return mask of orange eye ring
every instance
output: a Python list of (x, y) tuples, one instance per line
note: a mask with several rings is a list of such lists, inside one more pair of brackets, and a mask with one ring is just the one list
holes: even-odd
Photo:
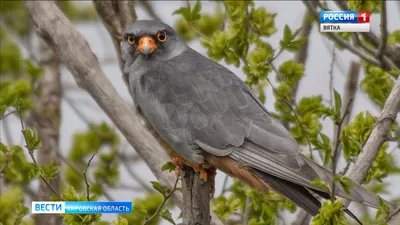
[(162, 32), (158, 32), (157, 37), (157, 39), (161, 42), (165, 42), (167, 39), (167, 35), (166, 31), (160, 31)]
[(133, 44), (135, 43), (135, 39), (134, 36), (130, 35), (128, 35), (127, 40), (128, 43), (132, 45)]

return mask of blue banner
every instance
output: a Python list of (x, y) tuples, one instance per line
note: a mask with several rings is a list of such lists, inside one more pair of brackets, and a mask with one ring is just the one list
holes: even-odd
[(95, 214), (99, 213), (104, 214), (128, 214), (132, 212), (132, 202), (65, 202), (65, 213), (68, 214)]
[(320, 23), (358, 23), (358, 12), (356, 11), (321, 11), (320, 14)]

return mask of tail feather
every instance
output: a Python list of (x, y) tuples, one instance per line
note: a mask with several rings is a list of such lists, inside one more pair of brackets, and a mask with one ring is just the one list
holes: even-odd
[(304, 187), (288, 181), (278, 178), (261, 171), (254, 169), (255, 174), (258, 176), (274, 189), (275, 191), (284, 196), (305, 210), (313, 216), (317, 215), (319, 213), (319, 209), (321, 205), (320, 201), (316, 198)]
[[(299, 185), (282, 179), (268, 174), (257, 169), (253, 169), (256, 175), (260, 177), (263, 180), (272, 188), (277, 192), (281, 194), (305, 210), (313, 216), (317, 215), (321, 206), (321, 202), (316, 198), (304, 187)], [(361, 221), (348, 209), (346, 208), (343, 210), (358, 223), (362, 225)], [(326, 193), (318, 191), (315, 191), (315, 193), (326, 199), (330, 196)]]
[[(291, 182), (314, 191), (318, 191), (327, 193), (327, 191), (312, 184), (315, 179), (319, 179), (330, 184), (333, 180), (331, 171), (317, 164), (300, 153), (296, 155), (277, 154), (247, 141), (241, 146), (237, 148), (228, 156), (251, 167), (258, 170), (269, 174), (277, 178)], [(340, 197), (376, 208), (379, 208), (379, 200), (378, 195), (355, 183), (351, 187), (348, 194), (341, 185), (336, 185), (336, 191), (335, 195)], [(397, 207), (385, 201), (392, 210)]]

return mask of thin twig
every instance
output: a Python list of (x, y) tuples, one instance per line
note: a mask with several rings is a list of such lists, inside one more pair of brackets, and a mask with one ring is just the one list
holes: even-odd
[(90, 185), (87, 178), (87, 171), (90, 166), (90, 164), (96, 155), (100, 150), (100, 147), (96, 152), (92, 154), (91, 158), (88, 160), (87, 165), (85, 169), (82, 174), (83, 174), (86, 187), (86, 197), (89, 202), (90, 200), (90, 190), (89, 192)]
[[(369, 63), (374, 64), (372, 65), (380, 66), (380, 63), (375, 59), (368, 55), (364, 52), (358, 48), (355, 47), (350, 43), (338, 35), (334, 33), (327, 33), (326, 35), (354, 54), (358, 56)], [(319, 21), (319, 13), (318, 13), (316, 8), (312, 5), (312, 2), (306, 0), (302, 0), (303, 2), (311, 13), (316, 21)]]
[(398, 214), (400, 213), (400, 207), (396, 208), (391, 214), (389, 214), (386, 220), (386, 224), (387, 223), (392, 219)]
[(8, 35), (10, 35), (12, 40), (18, 44), (19, 44), (25, 49), (28, 54), (30, 60), (33, 61), (37, 66), (39, 63), (39, 61), (36, 56), (32, 50), (33, 49), (29, 47), (27, 43), (20, 38), (18, 34), (16, 34), (12, 28), (10, 28), (0, 17), (0, 23), (1, 27), (5, 30)]
[(350, 159), (346, 164), (342, 171), (339, 172), (339, 174), (343, 176), (344, 175), (347, 173), (349, 169), (352, 162)]
[(198, 35), (203, 38), (207, 40), (209, 40), (209, 38), (200, 32), (195, 26), (192, 22), (188, 22), (188, 24), (193, 31)]
[(2, 120), (9, 116), (10, 115), (11, 115), (17, 112), (16, 110), (13, 110), (9, 112), (0, 117), (0, 120)]
[(333, 46), (332, 55), (332, 59), (331, 61), (329, 74), (330, 78), (329, 84), (330, 98), (330, 106), (332, 106), (333, 102), (333, 94), (334, 96), (333, 89), (333, 73), (334, 65), (336, 58), (336, 45)]
[(335, 199), (335, 187), (336, 187), (335, 183), (334, 178), (336, 174), (336, 165), (337, 167), (336, 158), (337, 157), (339, 150), (340, 142), (340, 136), (342, 128), (343, 122), (349, 113), (349, 110), (351, 105), (353, 101), (351, 98), (346, 107), (346, 110), (341, 119), (335, 123), (336, 129), (336, 138), (335, 145), (333, 151), (332, 160), (332, 184), (331, 191), (332, 189), (331, 196), (331, 200), (334, 201)]
[(381, 35), (381, 41), (376, 54), (376, 58), (381, 62), (381, 67), (385, 66), (384, 65), (384, 61), (383, 61), (385, 49), (387, 44), (388, 35), (387, 24), (387, 17), (386, 0), (382, 0), (381, 3), (381, 15), (380, 13), (381, 19), (380, 27)]
[(173, 188), (170, 192), (170, 193), (165, 196), (164, 197), (163, 201), (158, 208), (154, 214), (148, 219), (146, 219), (145, 225), (149, 224), (155, 217), (159, 216), (159, 214), (161, 210), (166, 203), (167, 201), (173, 194), (177, 189), (177, 185), (180, 177), (180, 175), (178, 175), (174, 184)]
[[(34, 155), (34, 151), (29, 147), (26, 135), (26, 130), (22, 117), (22, 99), (20, 99), (19, 102), (19, 110), (21, 127), (21, 131), (23, 135), (26, 145), (25, 147), (28, 149), (28, 152), (34, 164), (38, 167), (39, 167)], [(45, 178), (43, 175), (40, 175), (40, 176), (43, 181), (49, 188), (54, 194), (62, 200), (64, 200), (60, 194), (55, 190)]]
[(227, 182), (229, 178), (229, 177), (227, 174), (224, 179), (221, 191), (221, 194), (219, 195), (223, 196), (226, 192), (227, 191), (226, 187), (228, 182)]
[(151, 1), (139, 0), (140, 4), (142, 4), (144, 8), (153, 19), (161, 21), (161, 19), (158, 15), (153, 8)]
[(148, 187), (148, 185), (139, 178), (134, 172), (126, 160), (125, 161), (121, 155), (118, 155), (119, 158), (122, 163), (126, 169), (129, 175), (136, 181), (147, 191), (151, 193), (155, 191), (152, 188)]
[(251, 198), (252, 197), (248, 196), (246, 198), (245, 206), (245, 210), (243, 216), (243, 220), (242, 224), (245, 225), (247, 225), (249, 221), (250, 217), (251, 207), (249, 206), (251, 202)]
[[(83, 174), (82, 173), (76, 166), (73, 162), (70, 161), (57, 151), (57, 155), (61, 160), (62, 161), (74, 171), (75, 173), (83, 178), (84, 178)], [(102, 193), (107, 200), (110, 201), (114, 201), (114, 200), (109, 193), (105, 190), (103, 190)], [(88, 181), (91, 183), (95, 183), (94, 182), (90, 180), (90, 177), (88, 177)]]

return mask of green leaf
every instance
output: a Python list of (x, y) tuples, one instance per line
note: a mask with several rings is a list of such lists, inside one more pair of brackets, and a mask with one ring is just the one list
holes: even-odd
[(170, 172), (175, 170), (176, 166), (171, 162), (168, 162), (166, 163), (162, 166), (161, 171), (163, 172), (167, 170)]
[(288, 25), (285, 25), (284, 30), (283, 42), (285, 43), (289, 43), (293, 38), (292, 36), (292, 32)]
[(4, 153), (9, 152), (8, 148), (4, 143), (0, 142), (0, 151)]
[(310, 182), (310, 184), (323, 189), (328, 191), (329, 189), (329, 185), (324, 181), (323, 181), (318, 178)]
[(176, 225), (176, 224), (172, 218), (172, 215), (167, 209), (165, 210), (164, 211), (160, 213), (161, 218), (163, 218), (163, 219), (168, 221), (169, 222), (174, 225)]
[(60, 169), (60, 167), (53, 164), (55, 163), (52, 162), (48, 165), (42, 165), (41, 168), (43, 170), (43, 174), (46, 180), (49, 181), (50, 181), (56, 178), (56, 176)]
[(133, 211), (141, 215), (147, 216), (148, 214), (146, 210), (141, 207), (137, 205), (134, 205), (133, 207)]
[(344, 191), (346, 192), (344, 193), (350, 194), (350, 188), (355, 186), (354, 182), (350, 179), (346, 177), (336, 176), (334, 178), (335, 182), (337, 182), (342, 186)]
[(155, 181), (151, 181), (153, 188), (163, 195), (165, 198), (167, 191), (167, 189), (160, 184), (161, 183)]
[(118, 219), (114, 221), (113, 221), (112, 225), (127, 225), (129, 224), (127, 219), (123, 217), (118, 217)]
[(340, 116), (341, 109), (342, 105), (342, 102), (340, 94), (334, 89), (334, 96), (335, 110), (336, 114)]
[(42, 173), (42, 172), (41, 168), (36, 165), (37, 164), (31, 163), (27, 163), (26, 166), (29, 170), (28, 171), (28, 178), (31, 179), (35, 179), (39, 177)]
[(186, 21), (191, 21), (192, 19), (191, 17), (191, 13), (190, 6), (188, 7), (182, 7), (176, 10), (171, 14), (173, 15), (177, 15), (179, 14), (183, 16)]
[(33, 130), (27, 129), (24, 131), (25, 139), (26, 137), (27, 147), (29, 151), (34, 151), (39, 148), (40, 148), (41, 144), (41, 140), (40, 142), (37, 131), (34, 127)]
[(201, 2), (199, 1), (198, 0), (192, 10), (191, 15), (191, 19), (192, 21), (196, 21), (196, 20), (200, 19), (201, 15), (200, 16), (201, 6)]

